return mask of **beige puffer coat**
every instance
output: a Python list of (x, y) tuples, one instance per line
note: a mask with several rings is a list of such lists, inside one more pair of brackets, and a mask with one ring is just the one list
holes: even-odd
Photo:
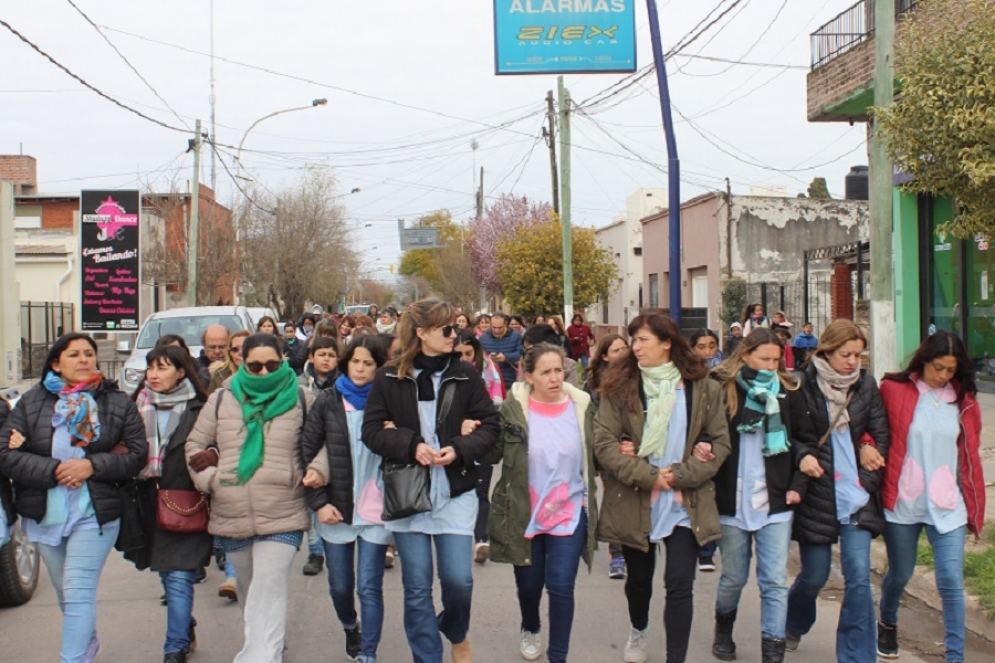
[[(264, 430), (265, 440), (263, 464), (246, 484), (239, 485), (234, 481), (245, 433), (241, 405), (229, 389), (224, 388), (212, 393), (202, 410), (186, 443), (187, 460), (194, 454), (213, 446), (218, 447), (219, 464), (198, 473), (191, 471), (191, 476), (198, 490), (211, 495), (211, 510), (209, 532), (214, 535), (240, 539), (296, 531), (307, 531), (311, 526), (302, 480), (305, 474), (300, 438), (304, 420), (304, 412), (299, 402), (294, 408), (267, 423)], [(326, 480), (329, 475), (327, 455), (324, 448), (306, 469), (314, 469)], [(314, 397), (303, 389), (305, 401), (310, 407)]]

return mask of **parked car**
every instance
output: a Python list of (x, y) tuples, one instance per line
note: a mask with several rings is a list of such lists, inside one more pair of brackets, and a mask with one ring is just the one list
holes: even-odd
[[(10, 540), (0, 548), (0, 607), (11, 607), (24, 604), (32, 597), (37, 586), (40, 567), (40, 558), (36, 546), (28, 541), (21, 531), (19, 523), (15, 523), (10, 532)], [(0, 389), (0, 397), (4, 398), (13, 410), (21, 396), (17, 390), (12, 389)]]
[(279, 324), (279, 317), (272, 308), (262, 307), (249, 307), (247, 310), (254, 324), (254, 331), (258, 326), (259, 322), (262, 318), (267, 316), (271, 318)]
[(157, 312), (148, 317), (143, 324), (129, 358), (125, 362), (121, 386), (128, 393), (133, 393), (144, 378), (146, 364), (145, 357), (160, 336), (167, 334), (177, 334), (183, 337), (195, 358), (200, 356), (202, 349), (202, 338), (204, 330), (211, 325), (221, 324), (233, 332), (245, 329), (254, 331), (256, 326), (247, 308), (242, 306), (211, 306), (205, 307), (180, 308)]

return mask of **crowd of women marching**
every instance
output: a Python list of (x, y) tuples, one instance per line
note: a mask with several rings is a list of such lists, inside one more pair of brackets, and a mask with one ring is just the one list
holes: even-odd
[[(972, 364), (959, 338), (941, 330), (926, 339), (903, 371), (885, 375), (880, 387), (862, 366), (868, 342), (857, 324), (835, 320), (816, 338), (807, 324), (801, 358), (786, 345), (784, 320), (767, 320), (760, 306), (731, 328), (724, 357), (716, 333), (705, 330), (686, 338), (667, 315), (649, 310), (629, 323), (627, 338), (612, 334), (598, 340), (579, 314), (565, 327), (560, 317), (468, 316), (445, 302), (425, 299), (399, 313), (391, 308), (342, 319), (311, 314), (283, 327), (265, 317), (255, 333), (207, 329), (202, 344), (218, 358), (193, 359), (181, 337), (163, 337), (147, 357), (146, 379), (135, 395), (124, 394), (98, 370), (96, 342), (86, 334), (66, 334), (52, 346), (41, 383), (27, 391), (12, 412), (0, 401), (0, 534), (19, 517), (22, 530), (40, 551), (63, 613), (61, 662), (92, 662), (99, 653), (96, 591), (104, 563), (114, 546), (138, 567), (160, 574), (166, 607), (164, 662), (183, 663), (197, 646), (193, 585), (214, 554), (224, 554), (231, 593), (242, 605), (244, 643), (235, 663), (281, 662), (285, 645), (289, 578), (296, 551), (308, 541), (308, 573), (327, 565), (330, 596), (348, 659), (374, 662), (384, 625), (383, 569), (399, 554), (403, 588), (403, 627), (415, 663), (442, 663), (447, 647), (453, 663), (474, 661), (470, 626), (474, 560), (512, 564), (521, 616), (517, 650), (475, 654), (478, 660), (568, 660), (580, 561), (591, 567), (598, 542), (610, 544), (613, 577), (624, 577), (630, 629), (622, 657), (628, 663), (642, 663), (662, 641), (669, 663), (704, 659), (690, 641), (696, 570), (710, 570), (716, 541), (721, 573), (714, 601), (713, 658), (783, 662), (786, 650), (804, 649), (836, 544), (846, 582), (835, 640), (838, 661), (860, 663), (899, 656), (898, 604), (913, 571), (922, 530), (933, 549), (945, 631), (946, 662), (964, 661), (963, 559), (966, 533), (980, 534), (985, 496), (979, 453), (981, 423)], [(741, 596), (753, 566), (760, 590), (761, 652), (738, 653), (734, 636)], [(870, 546), (883, 535), (890, 561), (877, 607), (871, 595)], [(660, 559), (665, 593), (661, 631), (651, 628), (652, 581)], [(801, 569), (790, 588), (786, 563), (792, 539), (799, 544)], [(491, 493), (492, 467), (499, 465), (502, 478)], [(433, 594), (438, 573), (441, 612)]]

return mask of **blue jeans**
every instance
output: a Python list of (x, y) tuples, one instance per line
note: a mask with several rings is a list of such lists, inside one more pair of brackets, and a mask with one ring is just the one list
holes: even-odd
[(885, 536), (889, 565), (889, 569), (882, 582), (882, 591), (880, 605), (880, 619), (887, 624), (897, 624), (900, 600), (904, 590), (913, 574), (917, 557), (918, 541), (924, 527), (934, 554), (936, 586), (942, 600), (945, 635), (946, 662), (964, 661), (965, 619), (965, 601), (963, 575), (963, 568), (966, 527), (963, 526), (945, 534), (941, 534), (932, 526), (923, 524), (907, 525), (887, 523)]
[(537, 634), (541, 628), (540, 605), (544, 585), (549, 595), (549, 644), (547, 654), (550, 663), (566, 663), (575, 607), (574, 591), (579, 562), (587, 540), (587, 517), (584, 511), (576, 529), (571, 536), (555, 536), (544, 534), (534, 536), (531, 542), (531, 566), (514, 566), (514, 571), (522, 619), (521, 630)]
[(716, 605), (717, 612), (727, 614), (737, 609), (742, 590), (749, 577), (752, 553), (750, 544), (755, 542), (757, 554), (756, 572), (761, 598), (761, 622), (762, 638), (783, 639), (787, 612), (787, 560), (790, 548), (791, 522), (770, 524), (754, 532), (749, 532), (736, 527), (721, 525), (722, 537), (719, 542), (722, 566), (718, 587)]
[(164, 653), (179, 652), (186, 652), (189, 648), (189, 632), (191, 625), (196, 625), (192, 614), (194, 598), (196, 571), (180, 570), (160, 572), (159, 576), (167, 598), (167, 621), (166, 638), (164, 646)]
[(120, 527), (120, 520), (102, 525), (101, 529), (75, 530), (57, 546), (38, 544), (39, 552), (54, 586), (60, 608), (64, 616), (60, 663), (82, 663), (87, 648), (95, 633), (97, 610), (96, 592), (100, 576), (108, 555), (116, 540)]
[[(359, 598), (362, 621), (362, 648), (358, 660), (362, 663), (373, 663), (376, 659), (377, 648), (381, 637), (384, 614), (383, 585), (384, 563), (387, 545), (378, 545), (360, 538), (353, 544), (333, 544), (323, 540), (323, 551), (327, 564), (330, 594), (337, 617), (344, 628), (352, 630), (358, 625), (355, 604), (355, 595)], [(358, 568), (354, 558), (358, 546)]]
[[(440, 632), (452, 643), (457, 644), (465, 641), (469, 629), (473, 583), (472, 572), (472, 559), (473, 537), (468, 535), (432, 535), (415, 532), (394, 532), (395, 541), (402, 560), (402, 581), (404, 589), (404, 625), (414, 663), (443, 663), (443, 645)], [(433, 571), (432, 544), (434, 540), (438, 565), (443, 611), (437, 617), (433, 600)]]
[[(839, 617), (836, 640), (837, 662), (842, 663), (863, 663), (876, 660), (875, 614), (870, 582), (870, 548), (873, 534), (852, 524), (840, 525), (839, 537), (841, 567), (845, 580), (845, 589)], [(829, 576), (832, 558), (832, 545), (800, 545), (801, 570), (788, 594), (788, 616), (785, 631), (798, 636), (807, 635), (816, 619), (817, 599)]]

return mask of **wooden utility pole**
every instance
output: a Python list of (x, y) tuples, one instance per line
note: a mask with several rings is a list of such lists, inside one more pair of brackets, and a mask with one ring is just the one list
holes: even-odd
[(570, 320), (573, 316), (573, 285), (572, 252), (571, 199), (571, 157), (570, 142), (571, 138), (570, 115), (570, 95), (564, 84), (563, 76), (558, 76), (561, 162), (560, 193), (561, 200), (560, 213), (563, 240), (564, 320)]
[(547, 96), (547, 109), (548, 129), (544, 133), (550, 152), (552, 192), (552, 202), (554, 210), (558, 215), (560, 214), (558, 168), (556, 154), (556, 132), (555, 128), (556, 120), (553, 91), (549, 90)]
[(201, 122), (198, 118), (195, 125), (195, 136), (192, 146), (194, 153), (192, 187), (189, 214), (188, 241), (188, 267), (187, 294), (188, 306), (197, 306), (197, 265), (199, 230), (199, 181), (201, 138)]

